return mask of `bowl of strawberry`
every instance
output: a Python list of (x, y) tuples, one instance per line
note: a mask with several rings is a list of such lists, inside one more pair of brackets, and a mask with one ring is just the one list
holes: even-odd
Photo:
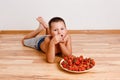
[(60, 66), (63, 70), (74, 73), (80, 73), (87, 72), (92, 68), (95, 66), (95, 62), (94, 59), (90, 58), (84, 58), (82, 55), (77, 57), (72, 55), (68, 56), (65, 56), (60, 62)]

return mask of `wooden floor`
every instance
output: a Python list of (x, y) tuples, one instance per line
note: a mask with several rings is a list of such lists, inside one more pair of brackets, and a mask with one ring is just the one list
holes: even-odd
[(0, 80), (120, 80), (120, 34), (71, 34), (72, 38), (72, 42), (73, 54), (77, 56), (82, 55), (86, 57), (90, 57), (96, 60), (96, 66), (92, 68), (89, 72), (81, 74), (75, 74), (64, 71), (59, 67), (59, 62), (61, 58), (60, 57), (56, 57), (56, 60), (54, 64), (50, 64), (45, 61), (45, 56), (43, 53), (33, 49), (22, 46), (20, 41), (24, 34), (0, 34)]

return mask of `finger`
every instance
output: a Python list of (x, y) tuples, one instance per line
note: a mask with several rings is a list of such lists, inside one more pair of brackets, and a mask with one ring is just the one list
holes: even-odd
[(64, 39), (64, 41), (67, 41), (68, 37), (66, 36)]
[(62, 43), (64, 43), (64, 40), (59, 41)]
[(61, 35), (58, 36), (61, 41), (63, 39)]

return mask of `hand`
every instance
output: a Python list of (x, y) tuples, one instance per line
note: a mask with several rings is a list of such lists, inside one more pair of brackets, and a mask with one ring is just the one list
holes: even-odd
[(61, 42), (65, 42), (64, 43), (68, 41), (70, 38), (69, 34), (68, 36), (67, 34), (62, 40)]
[(53, 37), (52, 40), (54, 44), (58, 44), (59, 42), (63, 42), (63, 39), (61, 35), (57, 35)]
[(68, 35), (67, 34), (64, 38), (64, 40), (65, 42), (69, 40), (70, 36)]

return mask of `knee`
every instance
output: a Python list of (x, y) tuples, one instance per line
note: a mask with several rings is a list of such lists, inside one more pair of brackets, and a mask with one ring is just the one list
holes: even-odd
[(24, 47), (24, 39), (25, 41), (24, 37), (21, 41), (21, 42)]

